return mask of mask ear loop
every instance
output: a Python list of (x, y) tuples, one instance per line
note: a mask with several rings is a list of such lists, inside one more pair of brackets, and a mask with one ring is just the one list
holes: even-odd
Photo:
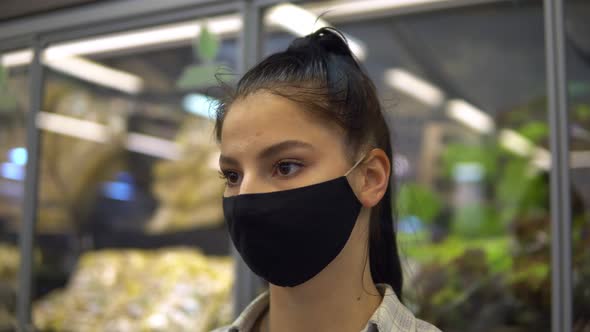
[(352, 168), (347, 171), (344, 175), (345, 177), (349, 175), (357, 166), (363, 162), (366, 157), (366, 154), (356, 162), (352, 167)]

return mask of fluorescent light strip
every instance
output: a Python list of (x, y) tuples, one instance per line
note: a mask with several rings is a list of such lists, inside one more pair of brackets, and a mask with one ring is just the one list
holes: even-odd
[(265, 19), (265, 23), (268, 25), (272, 25), (279, 26), (292, 33), (299, 36), (303, 36), (311, 33), (323, 27), (330, 26), (324, 19), (318, 19), (318, 16), (308, 11), (301, 7), (291, 4), (286, 3), (284, 4), (280, 4), (272, 7), (266, 12)]
[[(324, 20), (320, 18), (315, 14), (299, 6), (287, 3), (274, 6), (268, 10), (265, 16), (265, 23), (268, 25), (280, 27), (298, 36), (305, 36), (323, 27), (329, 27), (330, 25)], [(366, 59), (366, 46), (356, 38), (346, 35), (349, 46), (354, 55), (361, 61)]]
[(445, 101), (445, 95), (440, 89), (426, 81), (403, 69), (399, 68), (395, 68), (386, 71), (384, 79), (389, 86), (406, 94), (418, 100), (431, 107), (438, 107)]
[(83, 55), (103, 53), (126, 49), (130, 49), (160, 44), (183, 41), (190, 41), (195, 39), (200, 34), (202, 24), (206, 24), (208, 29), (213, 33), (217, 35), (221, 35), (238, 32), (242, 27), (242, 19), (238, 14), (222, 16), (207, 20), (197, 20), (133, 31), (98, 37), (79, 41), (57, 44), (48, 48), (45, 55), (48, 60), (77, 55)]
[[(108, 67), (79, 57), (71, 57), (52, 58), (43, 57), (44, 64), (56, 70), (83, 80), (132, 94), (135, 94), (141, 91), (143, 84), (142, 79), (135, 75)], [(33, 50), (21, 50), (7, 53), (0, 56), (0, 63), (5, 67), (12, 67), (28, 65), (32, 60), (33, 54)]]
[(181, 153), (180, 148), (177, 143), (171, 141), (148, 135), (136, 133), (129, 133), (127, 136), (127, 140), (125, 145), (128, 150), (165, 159), (173, 160), (177, 160), (181, 159)]
[(447, 101), (447, 115), (452, 118), (477, 131), (484, 133), (491, 133), (495, 128), (495, 124), (492, 118), (483, 111), (470, 104), (463, 100), (457, 99)]
[(227, 15), (208, 20), (206, 22), (208, 30), (212, 33), (218, 36), (229, 35), (234, 34), (241, 30), (243, 25), (242, 18), (238, 15)]
[(33, 58), (33, 51), (29, 49), (14, 51), (5, 53), (0, 56), (0, 64), (5, 67), (11, 67), (22, 66), (30, 64)]
[[(535, 146), (532, 146), (532, 151), (525, 157), (532, 157), (532, 164), (541, 169), (546, 170), (550, 170), (552, 158), (551, 157), (551, 153), (546, 149)], [(571, 151), (570, 154), (570, 168), (573, 169), (590, 168), (590, 151)], [(520, 154), (515, 150), (513, 145), (502, 144), (503, 147), (518, 154)]]
[[(46, 131), (99, 143), (108, 143), (111, 136), (109, 128), (105, 125), (90, 121), (78, 119), (72, 117), (45, 112), (39, 112), (36, 119), (37, 127)], [(131, 151), (165, 159), (178, 160), (181, 158), (181, 150), (177, 143), (171, 141), (148, 135), (136, 133), (129, 133), (124, 147)]]
[(571, 168), (590, 168), (590, 151), (574, 151), (572, 152), (571, 153)]
[(143, 84), (143, 80), (139, 77), (124, 71), (114, 69), (80, 57), (67, 57), (56, 60), (44, 60), (46, 65), (58, 71), (78, 78), (85, 81), (97, 84), (127, 93), (132, 94), (137, 94), (142, 90)]
[(45, 112), (38, 112), (36, 119), (36, 123), (37, 127), (44, 130), (69, 136), (100, 143), (104, 143), (107, 142), (109, 134), (108, 133), (107, 126), (90, 121), (77, 119), (76, 118)]
[(537, 147), (535, 147), (534, 152), (532, 156), (532, 164), (541, 169), (546, 170), (550, 170), (551, 166), (551, 155), (549, 151), (545, 149)]
[(504, 129), (500, 131), (498, 139), (501, 145), (508, 150), (520, 156), (527, 157), (534, 153), (535, 145), (529, 140), (517, 132), (513, 130), (509, 129)]
[(200, 24), (196, 22), (191, 22), (155, 28), (100, 37), (73, 42), (68, 42), (52, 46), (47, 49), (44, 54), (45, 59), (52, 60), (79, 55), (95, 54), (120, 50), (125, 49), (129, 49), (175, 41), (194, 39), (200, 33)]
[[(182, 41), (191, 41), (199, 35), (202, 24), (206, 24), (208, 29), (216, 35), (224, 35), (237, 33), (242, 27), (242, 20), (239, 15), (235, 14), (204, 20), (198, 20), (121, 33), (77, 41), (56, 44), (44, 50), (44, 60), (51, 61), (74, 56), (96, 54), (121, 50)], [(32, 50), (20, 50), (6, 53), (0, 56), (0, 62), (3, 66), (8, 67), (27, 65), (32, 61), (33, 55)]]
[(355, 0), (350, 0), (348, 1), (332, 1), (325, 4), (317, 4), (308, 6), (309, 10), (318, 15), (324, 14), (329, 17), (340, 18), (340, 17), (355, 16), (393, 10), (400, 10), (418, 7), (440, 3), (456, 1), (457, 0), (365, 0), (361, 1)]
[[(196, 38), (200, 30), (200, 25), (205, 22), (212, 32), (218, 34), (235, 34), (242, 29), (243, 23), (240, 15), (234, 14), (203, 20), (199, 20), (122, 33), (79, 41), (57, 44), (47, 49), (47, 59), (54, 59), (66, 56), (94, 54), (100, 53), (179, 41), (190, 40)], [(300, 31), (295, 34), (301, 36), (311, 32), (310, 29), (328, 25), (322, 19), (314, 25), (316, 18), (320, 15), (337, 18), (404, 8), (417, 7), (438, 3), (450, 2), (456, 0), (367, 0), (355, 1), (331, 1), (324, 4), (312, 4), (303, 8), (287, 4), (278, 6), (293, 6), (306, 12), (305, 17), (313, 16), (311, 23), (299, 22), (289, 15), (287, 10), (286, 19), (275, 23), (273, 18), (271, 24), (282, 26), (287, 23), (291, 28), (285, 28)], [(1, 63), (6, 67), (25, 65), (31, 62), (33, 56), (31, 50), (7, 53), (2, 56)], [(361, 60), (366, 58), (366, 47), (358, 40), (347, 36), (351, 48), (356, 56)], [(271, 12), (278, 7), (272, 7)], [(319, 24), (323, 21), (323, 25)]]
[(514, 130), (508, 129), (502, 129), (499, 134), (499, 141), (501, 146), (506, 149), (520, 156), (532, 159), (532, 164), (540, 169), (549, 170), (551, 166), (551, 156), (549, 151), (543, 148), (538, 147), (530, 140)]

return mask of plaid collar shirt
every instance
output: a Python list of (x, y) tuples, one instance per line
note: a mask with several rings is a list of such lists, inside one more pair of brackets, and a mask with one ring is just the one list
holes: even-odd
[[(383, 301), (369, 320), (365, 328), (361, 332), (440, 332), (440, 330), (428, 323), (418, 319), (401, 303), (389, 285), (383, 284), (378, 284), (377, 287), (383, 296)], [(267, 291), (253, 301), (230, 326), (218, 329), (212, 332), (250, 332), (261, 314), (268, 308), (269, 302), (269, 296)]]

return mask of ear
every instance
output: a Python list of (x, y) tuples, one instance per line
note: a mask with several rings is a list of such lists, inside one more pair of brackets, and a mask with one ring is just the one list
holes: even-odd
[(389, 184), (389, 180), (391, 171), (391, 166), (389, 158), (383, 150), (376, 148), (369, 152), (359, 174), (362, 179), (360, 182), (360, 188), (358, 188), (357, 197), (364, 207), (371, 208), (378, 204), (383, 197)]

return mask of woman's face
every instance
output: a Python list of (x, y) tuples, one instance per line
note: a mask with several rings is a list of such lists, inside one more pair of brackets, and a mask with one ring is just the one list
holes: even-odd
[(333, 179), (342, 176), (352, 166), (345, 152), (343, 131), (335, 124), (331, 125), (325, 121), (321, 121), (315, 116), (290, 100), (264, 91), (260, 91), (245, 98), (235, 101), (230, 108), (224, 122), (221, 137), (220, 169), (227, 181), (225, 196), (252, 193), (262, 193), (292, 189)]

